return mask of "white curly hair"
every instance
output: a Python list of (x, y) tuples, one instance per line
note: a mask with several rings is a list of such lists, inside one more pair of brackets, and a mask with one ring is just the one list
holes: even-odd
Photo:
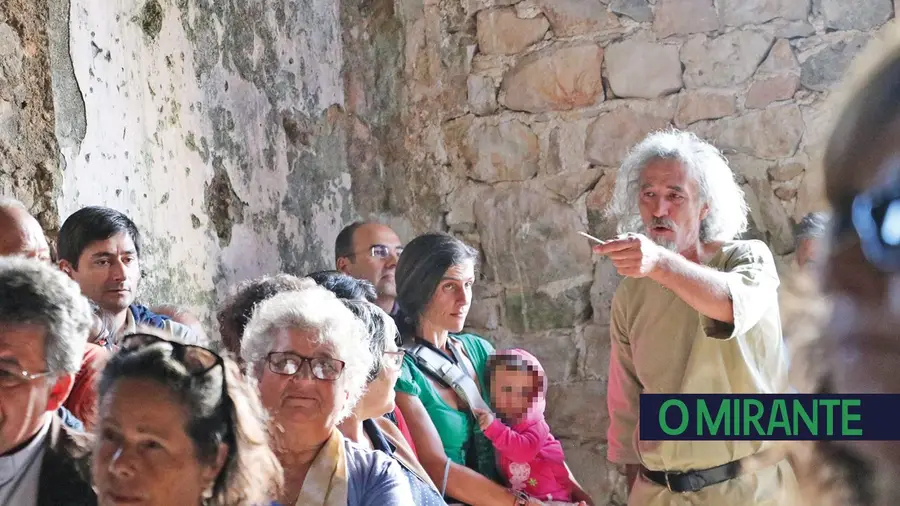
[(700, 227), (700, 239), (704, 242), (731, 240), (745, 231), (748, 225), (748, 208), (743, 191), (737, 183), (726, 159), (716, 147), (689, 132), (671, 129), (652, 133), (631, 149), (618, 171), (612, 200), (607, 212), (607, 217), (617, 223), (618, 233), (639, 232), (644, 229), (638, 206), (641, 173), (651, 161), (661, 159), (679, 161), (698, 184), (700, 202), (708, 205), (709, 210)]
[(334, 358), (343, 361), (345, 365), (337, 386), (348, 393), (348, 398), (336, 416), (337, 423), (341, 423), (352, 410), (365, 391), (368, 373), (374, 362), (374, 358), (369, 346), (368, 328), (334, 294), (326, 289), (316, 285), (299, 291), (284, 292), (262, 302), (256, 308), (244, 332), (241, 347), (241, 356), (248, 366), (250, 372), (259, 372), (268, 353), (272, 351), (273, 333), (286, 329), (315, 330), (315, 342), (330, 345), (334, 351)]

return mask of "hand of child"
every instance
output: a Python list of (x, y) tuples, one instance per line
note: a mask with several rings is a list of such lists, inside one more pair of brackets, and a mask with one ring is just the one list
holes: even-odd
[(493, 413), (488, 410), (484, 409), (477, 409), (477, 408), (473, 410), (476, 416), (478, 424), (482, 431), (487, 429), (493, 422), (495, 418)]

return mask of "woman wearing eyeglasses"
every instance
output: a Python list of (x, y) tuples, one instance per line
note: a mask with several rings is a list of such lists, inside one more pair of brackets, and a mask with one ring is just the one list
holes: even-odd
[(268, 504), (280, 490), (281, 468), (268, 443), (263, 411), (255, 392), (243, 379), (236, 364), (204, 348), (184, 345), (167, 340), (155, 330), (142, 330), (143, 333), (125, 336), (120, 343), (120, 349), (105, 366), (99, 385), (99, 418), (96, 430), (98, 437), (92, 460), (93, 484), (101, 506), (132, 504), (167, 506), (247, 506)]
[(318, 285), (300, 291), (281, 293), (261, 303), (255, 311), (245, 331), (241, 351), (250, 373), (258, 379), (262, 402), (270, 414), (274, 449), (284, 469), (284, 490), (278, 502), (286, 506), (404, 506), (414, 504), (407, 479), (398, 463), (383, 453), (368, 450), (344, 438), (337, 427), (350, 414), (363, 393), (373, 357), (368, 345), (365, 326), (332, 294)]

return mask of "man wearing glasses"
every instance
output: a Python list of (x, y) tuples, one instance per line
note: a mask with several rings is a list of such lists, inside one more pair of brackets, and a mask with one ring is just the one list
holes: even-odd
[(81, 458), (90, 451), (89, 436), (66, 429), (59, 417), (54, 415), (68, 395), (80, 366), (92, 319), (88, 302), (80, 293), (79, 286), (48, 264), (22, 258), (0, 258), (0, 504), (29, 506), (54, 504), (83, 505), (96, 504), (96, 496), (79, 468)]
[(389, 227), (378, 223), (368, 222), (355, 222), (342, 229), (335, 242), (336, 269), (355, 278), (369, 281), (375, 286), (377, 293), (377, 305), (391, 316), (396, 313), (396, 296), (395, 269), (403, 247), (397, 234)]

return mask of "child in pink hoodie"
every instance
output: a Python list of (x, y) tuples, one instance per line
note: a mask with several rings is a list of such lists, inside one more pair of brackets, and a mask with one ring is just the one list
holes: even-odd
[(513, 490), (522, 492), (549, 505), (588, 505), (585, 501), (573, 502), (572, 494), (575, 487), (570, 478), (561, 444), (553, 437), (544, 416), (547, 382), (543, 368), (535, 357), (523, 350), (513, 349), (499, 352), (490, 357), (486, 368), (487, 386), (490, 390), (492, 403), (501, 418), (488, 411), (480, 410), (476, 413), (480, 427), (495, 447), (500, 468)]

